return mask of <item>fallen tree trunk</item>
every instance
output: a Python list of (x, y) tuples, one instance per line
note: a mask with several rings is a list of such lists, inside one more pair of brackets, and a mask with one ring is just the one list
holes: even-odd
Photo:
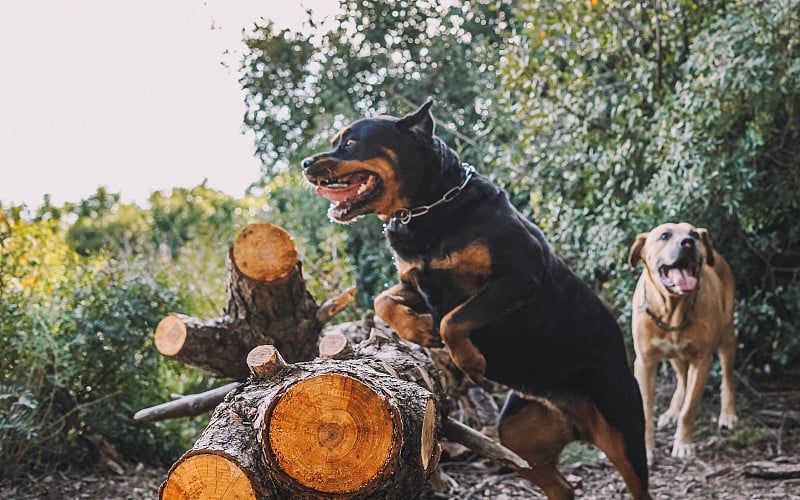
[[(265, 498), (271, 495), (283, 498), (311, 497), (318, 498), (412, 498), (420, 494), (426, 479), (437, 466), (441, 451), (438, 441), (443, 433), (447, 409), (436, 368), (427, 356), (389, 338), (378, 334), (353, 347), (342, 337), (323, 342), (321, 356), (312, 362), (286, 364), (273, 346), (258, 346), (248, 357), (253, 376), (250, 382), (231, 392), (215, 411), (210, 425), (192, 449), (177, 461), (161, 489), (161, 498), (187, 498), (189, 490), (224, 491), (229, 487), (248, 493), (244, 498)], [(233, 472), (209, 477), (209, 469)]]
[[(320, 308), (306, 289), (295, 245), (289, 234), (277, 225), (265, 224), (249, 224), (238, 235), (229, 251), (227, 261), (227, 305), (219, 318), (202, 319), (180, 314), (170, 314), (158, 324), (155, 335), (155, 344), (160, 353), (170, 358), (200, 367), (223, 376), (243, 381), (249, 374), (245, 359), (248, 352), (257, 345), (270, 344), (277, 346), (290, 362), (313, 360), (322, 324), (317, 315)], [(329, 314), (321, 314), (322, 319), (329, 318)]]

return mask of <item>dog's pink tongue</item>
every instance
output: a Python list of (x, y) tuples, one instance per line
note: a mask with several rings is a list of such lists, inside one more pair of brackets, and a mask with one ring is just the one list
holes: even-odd
[(683, 291), (690, 291), (694, 289), (697, 283), (697, 279), (688, 273), (683, 269), (674, 268), (669, 270), (668, 276), (673, 283)]
[(319, 195), (335, 203), (339, 203), (353, 197), (357, 193), (360, 186), (359, 184), (354, 184), (350, 186), (342, 188), (330, 188), (323, 186), (317, 186), (315, 192)]

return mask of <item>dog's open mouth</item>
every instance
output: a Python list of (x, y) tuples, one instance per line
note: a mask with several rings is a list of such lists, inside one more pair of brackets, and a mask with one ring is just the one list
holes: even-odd
[(316, 185), (316, 193), (334, 203), (329, 213), (334, 218), (338, 220), (347, 220), (356, 215), (360, 215), (358, 209), (364, 207), (366, 203), (378, 197), (382, 189), (382, 183), (380, 177), (372, 172), (362, 171), (334, 179), (318, 179), (314, 181)]
[(661, 265), (659, 268), (659, 275), (662, 282), (665, 286), (679, 292), (683, 293), (693, 291), (697, 285), (700, 268), (699, 263), (692, 261), (681, 259), (670, 265)]

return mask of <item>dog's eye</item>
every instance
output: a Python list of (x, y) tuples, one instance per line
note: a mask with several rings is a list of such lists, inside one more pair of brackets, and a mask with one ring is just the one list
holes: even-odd
[(357, 141), (354, 139), (347, 139), (343, 142), (342, 147), (346, 149), (351, 147), (356, 144)]
[(670, 232), (663, 232), (659, 237), (660, 240), (665, 241), (669, 240), (672, 237), (672, 233)]
[(689, 235), (691, 238), (699, 240), (700, 238), (700, 236), (698, 232), (694, 231), (690, 231), (689, 234)]

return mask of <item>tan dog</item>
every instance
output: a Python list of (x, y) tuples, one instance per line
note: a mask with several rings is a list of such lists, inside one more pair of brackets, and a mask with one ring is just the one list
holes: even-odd
[(645, 440), (648, 463), (653, 464), (654, 434), (653, 413), (657, 368), (662, 360), (669, 359), (677, 377), (677, 386), (668, 409), (658, 419), (658, 427), (678, 422), (671, 456), (684, 458), (693, 455), (692, 436), (695, 418), (712, 363), (714, 350), (718, 353), (722, 371), (720, 427), (732, 428), (735, 422), (733, 371), (736, 343), (733, 319), (734, 305), (734, 279), (729, 265), (713, 247), (706, 229), (699, 229), (687, 223), (661, 225), (646, 233), (639, 234), (630, 251), (629, 262), (634, 267), (642, 260), (645, 265), (634, 292), (632, 330), (636, 355), (634, 370), (642, 395), (645, 419)]

